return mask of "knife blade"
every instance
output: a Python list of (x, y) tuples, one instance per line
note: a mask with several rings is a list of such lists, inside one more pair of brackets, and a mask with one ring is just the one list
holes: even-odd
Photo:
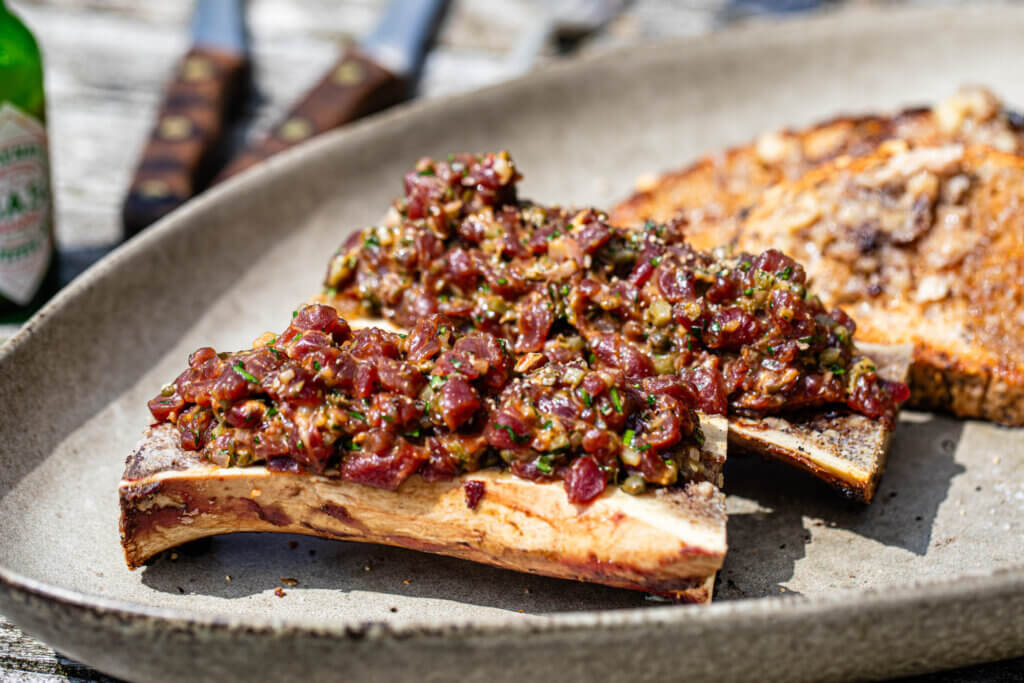
[(347, 50), (319, 81), (264, 138), (245, 148), (213, 181), (219, 182), (270, 156), (302, 142), (318, 134), (399, 103), (411, 96), (418, 80), (429, 45), (439, 27), (449, 2), (445, 0), (393, 0), (374, 31), (358, 47)]
[(175, 67), (174, 74), (166, 87), (154, 126), (142, 153), (122, 208), (122, 220), (125, 238), (132, 236), (194, 195), (212, 175), (215, 151), (225, 131), (227, 120), (244, 86), (248, 72), (248, 40), (244, 17), (244, 0), (197, 0), (191, 24), (192, 46)]

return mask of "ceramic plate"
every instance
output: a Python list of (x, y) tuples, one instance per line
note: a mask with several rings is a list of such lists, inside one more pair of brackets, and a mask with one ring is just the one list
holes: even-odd
[[(281, 328), (295, 305), (317, 290), (328, 256), (350, 231), (375, 221), (401, 187), (401, 175), (419, 156), (509, 148), (524, 174), (523, 195), (547, 202), (608, 205), (629, 193), (634, 179), (783, 124), (802, 125), (835, 114), (935, 101), (965, 83), (987, 83), (1011, 102), (1024, 103), (1024, 8), (852, 13), (648, 46), (551, 68), (524, 80), (459, 97), (419, 103), (312, 142), (204, 195), (116, 252), (63, 292), (0, 352), (0, 612), (56, 648), (105, 672), (135, 680), (403, 680), (520, 681), (557, 676), (561, 681), (681, 679), (786, 681), (893, 675), (1024, 654), (1024, 432), (928, 414), (908, 414), (898, 425), (887, 474), (871, 507), (848, 503), (815, 480), (779, 465), (735, 456), (727, 468), (730, 552), (717, 586), (717, 604), (707, 608), (657, 604), (636, 593), (523, 575), (409, 551), (277, 535), (224, 537), (188, 546), (132, 573), (125, 568), (118, 543), (116, 487), (124, 459), (149, 420), (144, 401), (184, 367), (187, 352), (206, 344), (225, 350), (247, 345), (259, 332)], [(300, 581), (281, 598), (273, 594), (283, 576)]]

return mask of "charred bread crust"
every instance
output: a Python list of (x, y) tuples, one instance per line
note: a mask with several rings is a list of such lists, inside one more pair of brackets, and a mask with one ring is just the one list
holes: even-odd
[[(264, 467), (220, 468), (200, 459), (197, 453), (181, 451), (174, 427), (164, 424), (151, 427), (129, 458), (120, 486), (121, 538), (127, 564), (133, 569), (164, 550), (201, 537), (244, 531), (272, 531), (392, 545), (462, 558), (508, 569), (658, 593), (695, 603), (709, 600), (714, 574), (720, 568), (726, 551), (724, 495), (709, 483), (653, 490), (635, 497), (613, 486), (587, 507), (569, 504), (562, 482), (536, 483), (493, 469), (466, 474), (447, 482), (426, 482), (416, 474), (394, 492), (309, 473), (273, 472)], [(706, 435), (705, 448), (724, 460), (727, 426), (723, 418), (707, 418), (701, 423)], [(482, 482), (483, 494), (473, 509), (466, 502), (466, 483)]]
[[(1024, 425), (1024, 347), (1015, 320), (1024, 314), (1024, 210), (1019, 201), (1019, 188), (1024, 187), (1024, 157), (975, 146), (910, 147), (896, 140), (859, 159), (842, 158), (810, 171), (797, 182), (781, 184), (770, 190), (743, 224), (737, 247), (747, 249), (770, 242), (802, 262), (826, 306), (842, 306), (857, 322), (857, 339), (882, 344), (912, 343), (915, 348), (910, 378), (912, 405), (1012, 425)], [(873, 217), (870, 229), (856, 215), (874, 215), (883, 204), (891, 229)]]
[[(874, 156), (879, 143), (903, 140), (916, 147), (958, 142), (1001, 150), (982, 153), (992, 165), (1012, 170), (1021, 164), (1016, 154), (1024, 153), (1024, 131), (1020, 116), (1008, 112), (990, 91), (969, 87), (931, 108), (908, 109), (893, 116), (840, 117), (800, 131), (787, 130), (762, 136), (754, 143), (709, 156), (682, 170), (666, 174), (619, 205), (613, 212), (612, 221), (621, 225), (637, 224), (647, 219), (663, 220), (680, 215), (688, 221), (687, 237), (698, 249), (738, 243), (741, 248), (756, 249), (779, 245), (771, 232), (753, 240), (747, 226), (767, 204), (779, 205), (777, 185), (809, 188), (828, 181), (838, 167), (862, 164), (854, 158)], [(894, 334), (890, 318), (875, 320), (874, 313), (859, 310), (856, 301), (828, 302), (843, 305), (859, 324), (858, 339), (886, 343), (917, 342), (910, 378), (913, 407), (948, 411), (962, 417), (977, 417), (1009, 425), (1024, 425), (1024, 370), (1021, 357), (991, 343), (992, 348), (968, 344), (936, 345), (932, 335)], [(988, 266), (994, 272), (1004, 269), (1002, 276), (996, 274), (996, 287), (1017, 294), (1022, 273), (1020, 250), (1024, 240), (1014, 236), (1008, 246), (992, 253)], [(1013, 178), (989, 186), (994, 198), (1005, 197), (1008, 210), (1015, 195)], [(1006, 306), (1020, 315), (1022, 298)], [(970, 318), (972, 311), (957, 311), (960, 318)], [(806, 262), (805, 255), (790, 252), (793, 257)], [(806, 179), (792, 182), (806, 172)]]

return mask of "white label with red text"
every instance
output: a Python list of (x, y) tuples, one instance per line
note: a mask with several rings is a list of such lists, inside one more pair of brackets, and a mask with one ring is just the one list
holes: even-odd
[(35, 294), (47, 270), (51, 256), (51, 228), (52, 212), (50, 198), (49, 168), (46, 133), (39, 121), (6, 101), (0, 107), (0, 294), (20, 305), (27, 304)]

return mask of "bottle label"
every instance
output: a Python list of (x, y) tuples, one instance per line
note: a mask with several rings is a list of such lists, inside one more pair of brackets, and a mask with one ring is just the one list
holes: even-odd
[(26, 305), (35, 294), (47, 270), (52, 252), (51, 209), (47, 141), (45, 129), (39, 121), (8, 102), (4, 102), (0, 107), (0, 295), (20, 305)]

